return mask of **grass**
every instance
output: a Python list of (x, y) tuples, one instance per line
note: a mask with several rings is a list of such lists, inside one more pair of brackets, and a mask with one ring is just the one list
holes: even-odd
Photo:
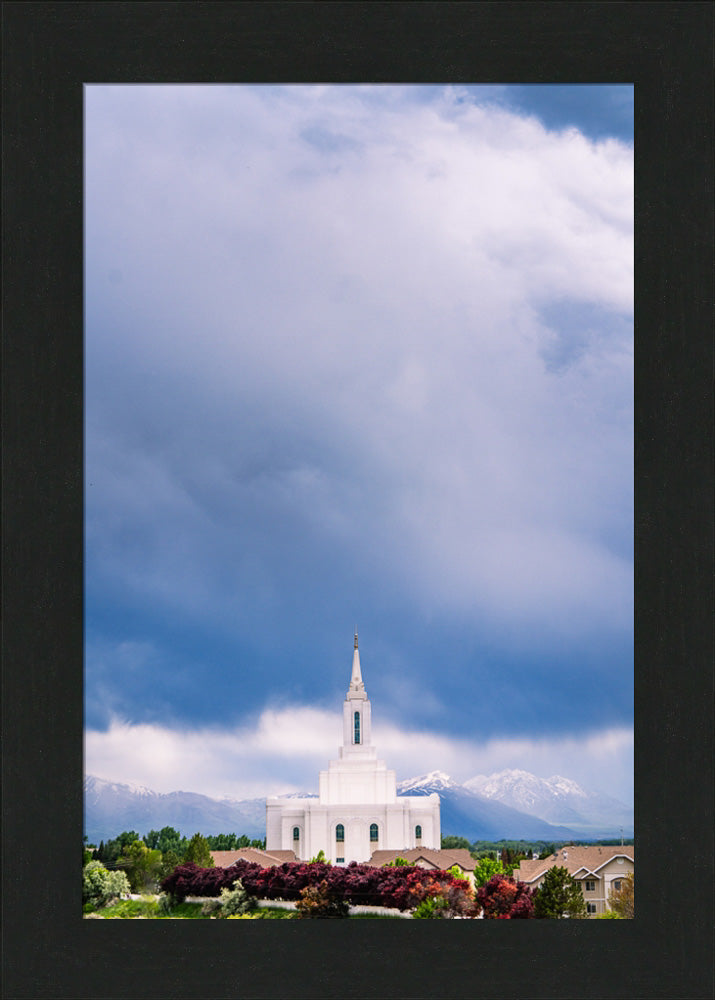
[[(120, 900), (100, 909), (95, 909), (85, 906), (82, 912), (106, 919), (211, 919), (202, 913), (202, 903), (186, 902), (175, 905), (168, 914), (161, 913), (155, 897), (147, 896), (139, 900)], [(250, 919), (298, 919), (298, 912), (291, 910), (280, 907), (262, 907), (251, 912)], [(392, 915), (356, 914), (346, 919), (401, 919)]]
[[(175, 906), (168, 915), (160, 912), (156, 899), (152, 897), (146, 897), (139, 900), (119, 900), (103, 908), (88, 911), (103, 919), (210, 919), (202, 914), (202, 903), (182, 903)], [(85, 906), (84, 913), (88, 912)]]

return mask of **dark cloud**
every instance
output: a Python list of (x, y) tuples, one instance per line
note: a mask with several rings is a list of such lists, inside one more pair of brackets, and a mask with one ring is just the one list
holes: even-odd
[(112, 716), (156, 724), (235, 724), (276, 701), (333, 707), (345, 692), (345, 657), (356, 620), (364, 637), (372, 696), (396, 722), (467, 736), (551, 733), (630, 725), (632, 646), (632, 150), (619, 142), (594, 144), (581, 134), (557, 135), (503, 107), (496, 110), (447, 88), (91, 87), (87, 88), (87, 722), (101, 729)]

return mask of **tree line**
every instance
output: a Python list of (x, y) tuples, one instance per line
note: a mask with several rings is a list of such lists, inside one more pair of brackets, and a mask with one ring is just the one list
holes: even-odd
[(84, 865), (93, 860), (100, 861), (107, 870), (122, 870), (126, 873), (132, 892), (147, 891), (154, 888), (175, 869), (177, 865), (191, 862), (203, 868), (211, 868), (214, 863), (210, 852), (216, 850), (234, 850), (246, 847), (265, 848), (265, 839), (251, 839), (246, 836), (232, 833), (205, 836), (197, 832), (189, 839), (171, 826), (166, 826), (159, 830), (151, 830), (142, 837), (134, 830), (122, 832), (115, 838), (100, 841), (99, 846), (89, 845), (85, 836), (83, 856)]

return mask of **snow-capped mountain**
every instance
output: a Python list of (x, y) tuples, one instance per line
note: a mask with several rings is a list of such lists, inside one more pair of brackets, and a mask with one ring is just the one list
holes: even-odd
[(587, 793), (575, 782), (557, 775), (547, 779), (542, 779), (524, 770), (512, 769), (494, 773), (490, 776), (478, 775), (464, 782), (464, 786), (491, 797), (501, 797), (507, 794), (517, 795), (524, 804), (532, 804), (541, 796), (551, 797), (574, 794), (585, 798)]
[(88, 794), (97, 794), (108, 793), (122, 795), (129, 793), (134, 796), (144, 797), (148, 798), (153, 797), (158, 797), (158, 793), (144, 786), (129, 782), (125, 783), (112, 782), (92, 776), (86, 776), (84, 784), (85, 797)]
[(490, 840), (511, 839), (551, 840), (570, 839), (575, 836), (575, 831), (564, 826), (552, 824), (539, 818), (484, 797), (456, 782), (443, 772), (435, 771), (424, 775), (400, 782), (397, 786), (398, 795), (427, 795), (435, 791), (440, 797), (441, 830), (443, 835), (453, 835), (462, 836), (472, 841), (480, 839)]
[(623, 803), (609, 796), (585, 790), (575, 782), (559, 775), (543, 779), (523, 770), (513, 769), (495, 773), (489, 776), (479, 775), (464, 782), (464, 787), (493, 802), (498, 802), (552, 823), (568, 825), (583, 835), (598, 836), (616, 835), (622, 827), (632, 834), (634, 821), (633, 810)]
[(434, 791), (439, 792), (449, 788), (458, 787), (456, 782), (451, 779), (449, 775), (444, 772), (437, 770), (428, 773), (424, 775), (403, 781), (398, 784), (398, 794), (425, 794), (422, 789), (428, 789), (426, 795)]
[(218, 800), (196, 793), (179, 791), (166, 794), (158, 793), (142, 786), (108, 781), (92, 776), (86, 776), (84, 784), (85, 814), (85, 831), (91, 844), (113, 838), (123, 831), (134, 830), (141, 836), (153, 829), (172, 826), (190, 838), (194, 833), (213, 834), (236, 832), (252, 838), (265, 836), (265, 798), (240, 801), (226, 798)]

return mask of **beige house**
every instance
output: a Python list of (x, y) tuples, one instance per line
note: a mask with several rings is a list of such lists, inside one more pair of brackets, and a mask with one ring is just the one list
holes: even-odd
[(524, 882), (531, 888), (538, 888), (548, 870), (556, 866), (565, 868), (580, 885), (586, 905), (588, 917), (595, 916), (608, 910), (608, 899), (611, 889), (620, 887), (620, 880), (626, 875), (634, 872), (634, 846), (569, 845), (560, 849), (557, 853), (543, 860), (524, 860), (513, 872), (514, 878)]
[(413, 848), (402, 850), (376, 850), (367, 863), (374, 867), (380, 867), (394, 861), (397, 857), (401, 857), (413, 865), (430, 870), (447, 870), (455, 865), (468, 878), (472, 886), (474, 885), (474, 868), (477, 863), (467, 849), (436, 849)]
[(257, 848), (248, 847), (234, 850), (219, 850), (210, 852), (216, 867), (228, 868), (240, 860), (244, 860), (259, 864), (265, 868), (271, 867), (296, 860), (296, 856), (293, 850), (279, 850), (268, 852)]

